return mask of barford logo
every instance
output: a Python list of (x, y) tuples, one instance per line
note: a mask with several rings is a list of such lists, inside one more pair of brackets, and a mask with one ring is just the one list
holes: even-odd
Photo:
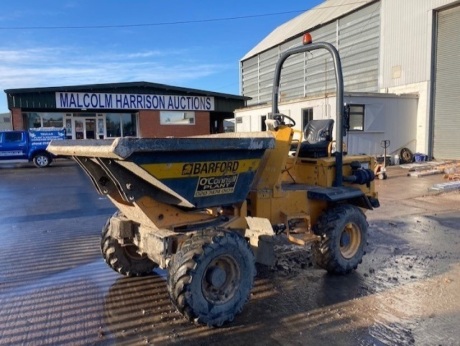
[(239, 161), (219, 161), (217, 162), (201, 162), (190, 164), (184, 164), (182, 168), (182, 175), (195, 175), (206, 174), (223, 173), (221, 174), (233, 173), (237, 171), (239, 167)]

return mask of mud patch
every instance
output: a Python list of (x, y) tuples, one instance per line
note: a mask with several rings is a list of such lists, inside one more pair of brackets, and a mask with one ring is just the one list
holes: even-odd
[(275, 264), (270, 270), (275, 271), (282, 275), (288, 276), (291, 275), (297, 275), (301, 271), (309, 268), (313, 266), (313, 263), (310, 246), (306, 247), (302, 247), (294, 245), (286, 244), (288, 245), (279, 245), (275, 246), (275, 253), (276, 259)]

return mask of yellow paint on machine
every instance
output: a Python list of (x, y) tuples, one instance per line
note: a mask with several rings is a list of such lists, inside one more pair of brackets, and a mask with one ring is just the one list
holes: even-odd
[(142, 168), (152, 175), (159, 179), (191, 178), (192, 177), (214, 177), (224, 175), (244, 173), (250, 171), (255, 171), (259, 168), (260, 159), (245, 159), (241, 160), (215, 161), (192, 162), (170, 163), (149, 164), (141, 165)]

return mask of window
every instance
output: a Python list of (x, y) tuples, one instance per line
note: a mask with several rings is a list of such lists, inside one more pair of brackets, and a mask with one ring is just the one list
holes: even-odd
[(122, 131), (122, 136), (125, 137), (129, 136), (132, 137), (136, 137), (137, 133), (136, 118), (134, 114), (122, 114), (120, 115), (121, 119), (123, 132)]
[(41, 119), (42, 117), (42, 127), (57, 127), (62, 128), (63, 126), (63, 114), (59, 113), (44, 113), (46, 114), (42, 114)]
[(133, 137), (137, 137), (137, 129), (136, 114), (130, 114), (108, 113), (106, 116), (106, 123), (107, 137), (126, 137), (128, 136)]
[(161, 111), (160, 114), (160, 124), (163, 125), (194, 125), (195, 123), (195, 112), (185, 112), (165, 111)]
[(119, 137), (121, 136), (120, 115), (118, 114), (107, 114), (106, 117), (106, 121), (107, 137)]
[(4, 140), (5, 138), (5, 143), (9, 143), (20, 142), (22, 141), (22, 133), (20, 132), (5, 132), (4, 135), (5, 135)]
[(261, 131), (267, 131), (266, 122), (265, 122), (267, 118), (267, 116), (263, 115), (265, 116), (261, 116)]
[(27, 127), (27, 129), (34, 128), (40, 128), (41, 126), (41, 118), (39, 114), (37, 113), (24, 113), (25, 123)]
[(235, 132), (235, 123), (234, 119), (228, 119), (224, 120), (224, 132)]
[(306, 109), (302, 109), (302, 129), (305, 129), (309, 121), (313, 120), (313, 108), (304, 108)]
[(62, 128), (64, 123), (63, 121), (64, 115), (63, 113), (23, 113), (23, 118), (24, 118), (27, 129), (33, 128), (50, 127), (55, 127)]
[(364, 131), (364, 115), (365, 109), (364, 105), (350, 105), (350, 126), (349, 130), (352, 131)]

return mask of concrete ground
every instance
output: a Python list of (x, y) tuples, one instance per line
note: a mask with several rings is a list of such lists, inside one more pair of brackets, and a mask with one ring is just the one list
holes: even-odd
[(311, 264), (308, 249), (298, 252), (282, 247), (283, 258), (272, 268), (260, 266), (250, 300), (241, 314), (230, 324), (221, 328), (198, 327), (187, 322), (175, 311), (168, 298), (164, 270), (146, 278), (124, 278), (110, 269), (101, 258), (99, 247), (100, 229), (115, 209), (107, 199), (98, 195), (85, 175), (72, 161), (59, 160), (47, 169), (38, 169), (28, 165), (0, 166), (0, 345), (169, 345), (250, 345), (460, 345), (460, 191), (439, 194), (428, 190), (434, 184), (444, 182), (441, 174), (419, 178), (407, 177), (407, 170), (389, 167), (387, 180), (376, 181), (381, 207), (368, 213), (369, 228), (368, 251), (357, 271), (347, 276), (332, 276)]

